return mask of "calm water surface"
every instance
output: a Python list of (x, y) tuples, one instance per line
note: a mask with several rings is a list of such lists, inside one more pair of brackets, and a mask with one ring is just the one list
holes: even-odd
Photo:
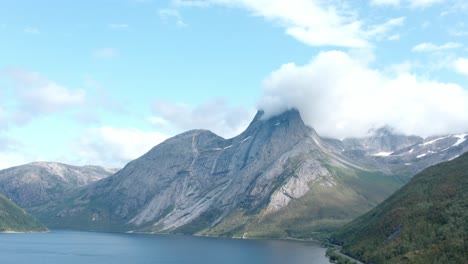
[(55, 231), (44, 234), (0, 234), (0, 264), (21, 263), (74, 264), (80, 263), (89, 264), (99, 263), (120, 264), (219, 264), (223, 263), (230, 264), (265, 264), (269, 263), (276, 264), (322, 264), (329, 263), (325, 255), (326, 250), (315, 243), (309, 243), (282, 241), (259, 240), (242, 240), (171, 235), (153, 235), (125, 234), (61, 231)]

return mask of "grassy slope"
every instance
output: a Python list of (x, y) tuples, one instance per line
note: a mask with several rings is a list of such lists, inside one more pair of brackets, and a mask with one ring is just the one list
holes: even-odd
[(466, 263), (468, 256), (468, 153), (455, 160), (439, 164), (429, 168), (417, 175), (404, 187), (376, 208), (347, 225), (334, 235), (334, 240), (343, 244), (343, 251), (363, 261), (375, 263)]
[(134, 230), (134, 226), (126, 225), (123, 220), (117, 219), (111, 219), (111, 214), (109, 206), (111, 202), (110, 200), (103, 196), (92, 197), (95, 199), (90, 199), (90, 202), (84, 205), (82, 204), (81, 200), (84, 188), (75, 190), (69, 197), (64, 199), (61, 203), (50, 205), (47, 207), (38, 208), (31, 212), (32, 214), (49, 227), (55, 229), (68, 229), (92, 231), (98, 231), (121, 232)]
[(22, 209), (17, 206), (3, 195), (0, 195), (0, 232), (5, 232), (9, 231), (18, 232), (24, 232), (45, 231), (48, 229), (34, 218), (28, 214)]
[(237, 237), (245, 236), (259, 238), (319, 238), (327, 235), (363, 213), (368, 211), (389, 196), (405, 183), (405, 177), (399, 177), (350, 169), (331, 167), (329, 169), (335, 177), (337, 184), (332, 187), (323, 186), (320, 180), (310, 186), (310, 191), (304, 196), (296, 200), (292, 200), (288, 206), (275, 213), (263, 216), (264, 210), (253, 214), (241, 209), (233, 213), (215, 227), (207, 229), (198, 229), (196, 233), (206, 235)]

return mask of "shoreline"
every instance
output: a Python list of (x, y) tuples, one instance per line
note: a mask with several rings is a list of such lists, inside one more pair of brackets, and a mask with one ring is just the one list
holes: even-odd
[[(240, 237), (216, 236), (204, 235), (191, 234), (175, 233), (162, 233), (146, 232), (142, 232), (127, 231), (123, 232), (110, 232), (113, 233), (138, 234), (151, 235), (180, 235), (197, 237), (214, 238), (228, 239), (245, 240), (260, 240), (258, 241), (264, 240), (283, 241), (300, 242), (307, 243), (309, 242), (318, 243), (324, 248), (328, 248), (324, 243), (324, 241), (321, 241), (313, 238), (307, 239), (295, 238), (291, 237), (279, 238), (273, 238), (257, 237), (259, 238), (253, 237), (248, 237), (244, 236)], [(99, 231), (91, 231), (94, 232), (101, 232)]]
[(308, 243), (312, 242), (320, 244), (321, 247), (325, 248), (329, 248), (325, 242), (320, 240), (311, 238), (309, 239), (305, 239), (289, 237), (281, 238), (267, 238), (261, 237), (257, 238), (253, 237), (238, 237), (218, 236), (202, 235), (192, 234), (161, 232), (162, 233), (154, 232), (149, 232), (127, 231), (110, 231), (92, 230), (70, 229), (52, 229), (47, 232), (60, 231), (66, 231), (87, 232), (102, 233), (121, 234), (125, 234), (148, 235), (177, 235), (207, 238), (220, 239), (225, 239), (248, 240), (256, 240), (261, 241), (261, 240), (284, 241)]
[(5, 231), (0, 231), (0, 234), (39, 234), (48, 233), (52, 232), (50, 230), (40, 231), (15, 231), (7, 230)]

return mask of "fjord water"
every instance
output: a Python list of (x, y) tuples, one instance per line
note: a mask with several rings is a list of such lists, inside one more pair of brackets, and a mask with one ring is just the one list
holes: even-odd
[(289, 241), (255, 240), (244, 240), (198, 237), (175, 235), (152, 235), (84, 232), (68, 231), (54, 231), (49, 233), (39, 234), (0, 234), (0, 259), (2, 264), (19, 263), (76, 264), (80, 263), (95, 264), (107, 263), (118, 264), (204, 264), (281, 264), (285, 263), (292, 264), (322, 264), (329, 263), (325, 255), (325, 249), (318, 244)]

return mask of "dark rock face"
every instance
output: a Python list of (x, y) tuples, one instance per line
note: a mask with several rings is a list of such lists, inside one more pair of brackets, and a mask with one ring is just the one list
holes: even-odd
[(109, 176), (117, 171), (114, 169), (106, 169), (96, 166), (86, 166), (80, 167), (67, 165), (58, 163), (46, 162), (37, 162), (10, 168), (0, 171), (0, 192), (22, 207), (25, 208), (31, 208), (57, 199), (72, 188), (84, 186)]

